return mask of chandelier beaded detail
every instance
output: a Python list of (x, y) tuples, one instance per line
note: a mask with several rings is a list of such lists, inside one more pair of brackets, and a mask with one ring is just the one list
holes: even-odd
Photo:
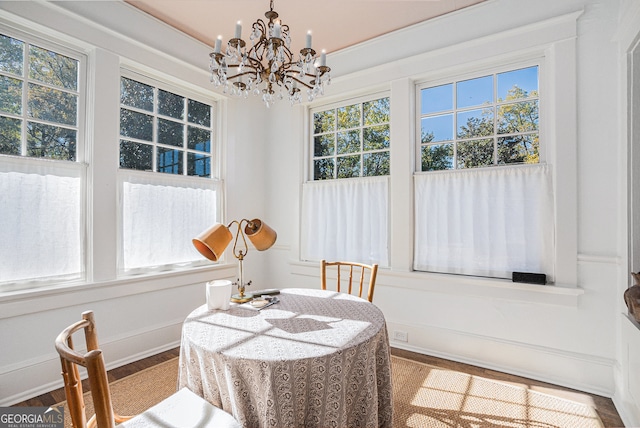
[(270, 0), (270, 10), (264, 13), (269, 22), (259, 19), (252, 24), (250, 36), (251, 46), (247, 51), (247, 44), (241, 37), (241, 22), (236, 23), (235, 37), (228, 40), (226, 52), (221, 51), (222, 36), (218, 36), (214, 49), (210, 56), (211, 81), (215, 87), (223, 86), (223, 93), (246, 98), (252, 92), (255, 96), (262, 94), (262, 100), (268, 108), (277, 100), (288, 98), (292, 105), (302, 101), (301, 89), (306, 89), (307, 99), (311, 101), (324, 94), (325, 86), (331, 84), (330, 69), (326, 64), (326, 55), (323, 50), (318, 61), (316, 52), (311, 46), (311, 32), (306, 34), (306, 47), (300, 50), (299, 60), (294, 60), (294, 55), (290, 49), (291, 40), (289, 26), (277, 21), (278, 13), (273, 10), (274, 1)]

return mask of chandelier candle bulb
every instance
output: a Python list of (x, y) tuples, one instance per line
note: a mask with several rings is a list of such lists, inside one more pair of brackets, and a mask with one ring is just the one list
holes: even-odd
[(320, 66), (326, 66), (326, 51), (324, 50), (322, 50), (321, 55)]
[(220, 53), (221, 49), (222, 36), (220, 34), (216, 40), (214, 49), (214, 53)]
[(306, 47), (307, 49), (311, 49), (312, 43), (312, 35), (311, 31), (308, 31), (306, 37)]
[(236, 39), (240, 39), (241, 38), (241, 34), (242, 28), (241, 21), (237, 21), (235, 29), (235, 37)]

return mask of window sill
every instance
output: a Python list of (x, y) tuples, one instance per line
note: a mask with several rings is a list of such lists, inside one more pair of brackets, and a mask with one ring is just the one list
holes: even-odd
[(235, 276), (237, 271), (237, 265), (232, 263), (204, 266), (192, 268), (126, 276), (112, 280), (99, 282), (77, 282), (54, 285), (3, 293), (0, 294), (0, 319), (7, 318), (59, 308), (84, 304), (90, 302), (110, 299), (151, 292), (155, 292), (210, 281), (216, 279), (227, 279)]
[[(409, 272), (403, 272), (380, 268), (378, 272), (377, 285), (430, 292), (452, 294), (491, 299), (498, 299), (523, 302), (577, 307), (580, 296), (584, 294), (584, 289), (564, 284), (539, 285), (535, 284), (517, 283), (504, 279), (473, 277), (460, 275), (442, 274), (413, 271)], [(319, 277), (319, 263), (305, 262), (290, 261), (292, 274)]]

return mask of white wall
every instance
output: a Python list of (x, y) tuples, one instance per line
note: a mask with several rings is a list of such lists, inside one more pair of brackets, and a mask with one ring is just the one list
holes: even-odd
[[(80, 319), (81, 312), (90, 309), (95, 310), (101, 343), (109, 369), (179, 345), (181, 325), (187, 314), (205, 301), (204, 284), (208, 280), (235, 277), (237, 268), (234, 257), (227, 257), (228, 263), (215, 267), (204, 267), (185, 272), (178, 271), (124, 278), (117, 278), (117, 181), (120, 66), (133, 67), (138, 71), (155, 73), (166, 79), (178, 78), (189, 90), (214, 99), (223, 98), (211, 91), (207, 69), (209, 48), (148, 17), (122, 2), (63, 2), (57, 5), (46, 2), (0, 2), (0, 19), (4, 24), (28, 32), (33, 31), (45, 39), (71, 44), (89, 57), (90, 112), (88, 135), (94, 149), (88, 163), (95, 192), (88, 196), (90, 241), (87, 246), (89, 264), (87, 284), (0, 294), (0, 406), (9, 405), (62, 386), (59, 360), (52, 341), (65, 326)], [(244, 126), (243, 115), (246, 107), (236, 111), (233, 102), (220, 102), (223, 115), (221, 128), (240, 131), (222, 133), (223, 157), (227, 157), (227, 190), (232, 194), (248, 194), (256, 180), (263, 173), (262, 150), (255, 154), (250, 150), (265, 123), (258, 114), (252, 121), (256, 128)], [(229, 199), (228, 216), (264, 217), (262, 190), (251, 196)], [(258, 272), (263, 268), (262, 258), (255, 257)]]
[[(640, 36), (640, 3), (636, 1), (626, 0), (621, 2), (619, 13), (620, 21), (615, 39), (618, 45), (620, 78), (620, 95), (619, 103), (621, 113), (619, 117), (621, 134), (619, 145), (622, 156), (618, 160), (621, 181), (620, 192), (629, 195), (626, 207), (619, 212), (619, 233), (623, 257), (621, 276), (618, 286), (618, 294), (623, 292), (631, 282), (627, 271), (637, 272), (640, 268), (638, 238), (640, 231), (638, 220), (640, 213), (638, 209), (640, 198), (638, 191), (640, 178), (637, 172), (640, 165), (640, 116), (637, 111), (640, 104), (640, 48), (638, 44)], [(620, 303), (621, 308), (618, 314), (620, 325), (618, 346), (619, 364), (615, 371), (616, 385), (614, 401), (624, 416), (628, 426), (637, 425), (640, 418), (640, 325), (627, 315), (626, 307)]]
[[(626, 134), (619, 118), (624, 114), (625, 78), (622, 55), (633, 36), (618, 37), (617, 29), (626, 9), (635, 11), (632, 0), (601, 0), (493, 0), (328, 56), (334, 81), (317, 105), (342, 97), (388, 89), (392, 95), (392, 130), (391, 237), (392, 269), (381, 271), (374, 301), (384, 311), (390, 331), (407, 331), (409, 340), (392, 345), (527, 376), (613, 397), (627, 425), (640, 425), (638, 364), (640, 329), (623, 316), (622, 292), (628, 283), (627, 260)], [(482, 55), (492, 61), (528, 55), (542, 46), (551, 69), (549, 119), (559, 154), (556, 172), (570, 185), (557, 190), (565, 196), (557, 230), (564, 242), (560, 257), (569, 279), (559, 287), (515, 286), (511, 283), (411, 272), (411, 191), (414, 82), (482, 63)], [(108, 264), (95, 257), (95, 280), (85, 286), (12, 296), (0, 296), (0, 405), (10, 404), (60, 385), (53, 339), (61, 327), (77, 319), (82, 309), (96, 309), (102, 342), (111, 367), (178, 345), (181, 321), (191, 309), (204, 301), (203, 283), (210, 279), (236, 275), (232, 257), (227, 267), (117, 281)], [(278, 244), (265, 253), (251, 252), (244, 266), (257, 287), (318, 287), (318, 266), (298, 261), (300, 190), (306, 176), (305, 107), (280, 103), (267, 110), (256, 100), (223, 102), (223, 157), (226, 162), (226, 218), (261, 217), (278, 231)], [(85, 44), (105, 67), (96, 71), (97, 83), (115, 86), (120, 56), (175, 77), (204, 92), (210, 90), (206, 71), (208, 48), (173, 31), (118, 2), (60, 2), (58, 6), (32, 2), (0, 2), (0, 15), (49, 26)], [(102, 123), (106, 146), (112, 143), (118, 109), (101, 106), (96, 126)], [(107, 201), (93, 201), (100, 209), (97, 220), (114, 230), (115, 191), (107, 189)], [(107, 260), (113, 249), (93, 250)], [(105, 103), (113, 103), (105, 89), (101, 90)], [(373, 69), (360, 73), (361, 60)], [(115, 150), (106, 148), (105, 156), (114, 156)], [(631, 35), (638, 22), (631, 20)], [(69, 15), (67, 10), (89, 18)]]
[[(328, 56), (334, 80), (325, 97), (312, 105), (383, 89), (392, 91), (391, 269), (380, 271), (374, 302), (384, 311), (394, 346), (536, 378), (614, 398), (627, 425), (640, 425), (637, 391), (640, 383), (637, 360), (640, 330), (626, 318), (622, 294), (628, 282), (626, 208), (626, 142), (619, 116), (624, 115), (624, 82), (621, 78), (619, 21), (624, 15), (617, 1), (493, 0)], [(557, 218), (557, 232), (565, 242), (558, 259), (569, 279), (555, 287), (515, 286), (508, 282), (411, 272), (411, 192), (414, 83), (465, 69), (472, 63), (483, 66), (482, 55), (490, 59), (486, 65), (509, 58), (525, 57), (543, 45), (547, 77), (544, 95), (555, 99), (546, 108), (549, 127), (545, 135), (556, 147), (557, 157), (551, 161), (564, 183), (570, 182), (571, 191), (556, 188), (563, 211)], [(291, 109), (289, 122), (278, 109), (277, 123), (289, 132), (289, 138), (279, 139), (273, 155), (283, 166), (304, 162), (297, 172), (295, 189), (291, 182), (294, 171), (273, 170), (267, 184), (278, 192), (269, 208), (269, 215), (284, 225), (279, 243), (291, 250), (270, 252), (269, 274), (273, 285), (317, 287), (317, 265), (298, 262), (298, 213), (302, 183), (306, 178), (304, 166), (307, 143), (300, 127), (305, 114)], [(408, 343), (393, 341), (393, 331), (408, 332)], [(630, 32), (637, 36), (640, 27), (632, 21)], [(565, 23), (573, 21), (573, 34)], [(574, 54), (573, 64), (564, 54)]]

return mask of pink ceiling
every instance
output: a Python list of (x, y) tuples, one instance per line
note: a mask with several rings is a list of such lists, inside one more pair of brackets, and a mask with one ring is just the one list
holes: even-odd
[[(297, 53), (303, 46), (307, 31), (311, 29), (313, 36), (313, 48), (318, 51), (325, 49), (328, 53), (336, 51), (398, 29), (442, 15), (485, 1), (480, 0), (289, 0), (274, 0), (274, 8), (283, 24), (289, 25), (292, 39), (292, 50)], [(251, 24), (259, 18), (265, 20), (264, 14), (269, 8), (269, 0), (125, 0), (126, 2), (187, 34), (213, 47), (217, 35), (222, 35), (224, 43), (233, 36), (236, 22), (241, 20), (243, 28), (242, 37), (247, 43)]]

